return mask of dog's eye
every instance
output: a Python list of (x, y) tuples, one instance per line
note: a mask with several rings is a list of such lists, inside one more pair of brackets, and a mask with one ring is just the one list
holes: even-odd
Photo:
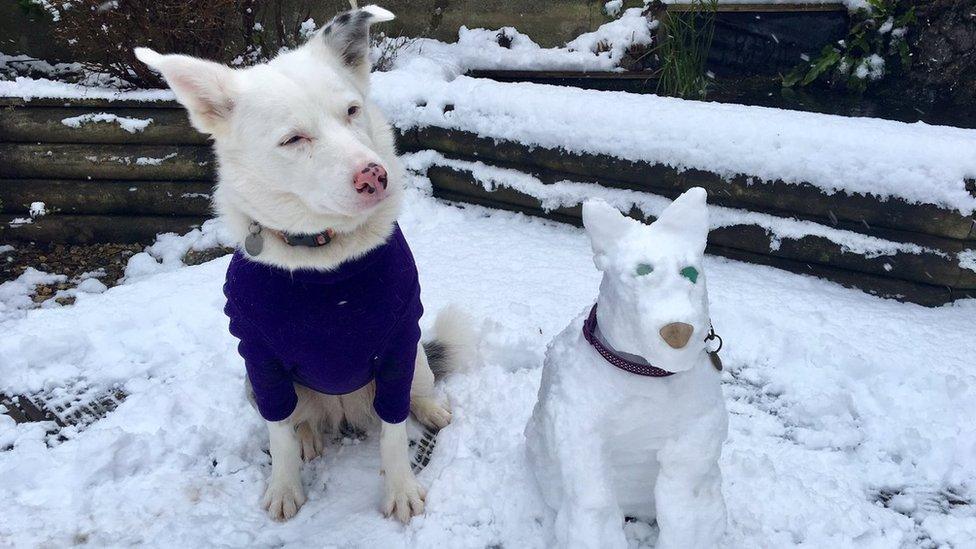
[(297, 144), (308, 139), (307, 137), (299, 134), (291, 136), (285, 140), (280, 144), (283, 146), (287, 146)]
[(357, 105), (350, 105), (347, 110), (347, 116), (351, 119), (356, 117), (361, 111), (361, 107)]
[(693, 283), (696, 283), (699, 273), (697, 269), (691, 266), (683, 268), (680, 272), (681, 275), (689, 280)]
[(635, 272), (637, 276), (644, 276), (650, 274), (653, 270), (653, 265), (642, 263), (637, 265)]

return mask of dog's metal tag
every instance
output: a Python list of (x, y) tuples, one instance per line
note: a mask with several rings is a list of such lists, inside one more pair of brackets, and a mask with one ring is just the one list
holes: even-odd
[(244, 244), (245, 251), (251, 256), (256, 256), (260, 254), (263, 249), (263, 235), (258, 234), (247, 235)]
[(245, 251), (252, 257), (260, 254), (263, 250), (264, 240), (262, 234), (262, 227), (256, 222), (249, 227), (249, 235), (245, 238), (244, 245)]
[(723, 366), (722, 361), (718, 353), (719, 352), (708, 352), (709, 357), (713, 366), (714, 366), (717, 371), (723, 371)]

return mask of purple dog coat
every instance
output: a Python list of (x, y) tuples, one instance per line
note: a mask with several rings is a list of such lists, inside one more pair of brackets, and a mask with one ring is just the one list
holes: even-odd
[(293, 382), (327, 394), (348, 394), (375, 380), (376, 390), (373, 405), (380, 418), (389, 423), (400, 423), (409, 415), (410, 391), (420, 333), (419, 320), (423, 312), (416, 264), (398, 225), (387, 242), (363, 256), (342, 264), (333, 271), (285, 270), (253, 261), (239, 251), (235, 253), (228, 268), (224, 290), (227, 300), (224, 311), (230, 319), (230, 332), (240, 340), (238, 351), (243, 358), (260, 414), (268, 421), (280, 421), (290, 416), (298, 402)]

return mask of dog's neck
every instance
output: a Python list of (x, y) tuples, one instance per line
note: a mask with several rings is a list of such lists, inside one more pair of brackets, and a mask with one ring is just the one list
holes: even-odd
[[(393, 230), (400, 208), (401, 193), (396, 193), (378, 205), (366, 220), (352, 231), (346, 232), (335, 232), (330, 242), (326, 245), (317, 247), (295, 246), (290, 245), (280, 238), (265, 238), (261, 252), (255, 256), (248, 256), (254, 261), (289, 270), (333, 270), (348, 261), (358, 258), (387, 241)], [(243, 249), (244, 242), (250, 233), (254, 220), (242, 210), (224, 197), (219, 196), (219, 186), (215, 202), (219, 216), (226, 229), (239, 249)]]

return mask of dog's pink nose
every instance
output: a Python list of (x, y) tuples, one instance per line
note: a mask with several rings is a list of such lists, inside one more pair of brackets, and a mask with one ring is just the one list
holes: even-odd
[(353, 183), (357, 192), (361, 194), (365, 193), (370, 195), (381, 194), (387, 189), (388, 183), (388, 175), (386, 170), (381, 165), (371, 162), (362, 168), (355, 174)]

